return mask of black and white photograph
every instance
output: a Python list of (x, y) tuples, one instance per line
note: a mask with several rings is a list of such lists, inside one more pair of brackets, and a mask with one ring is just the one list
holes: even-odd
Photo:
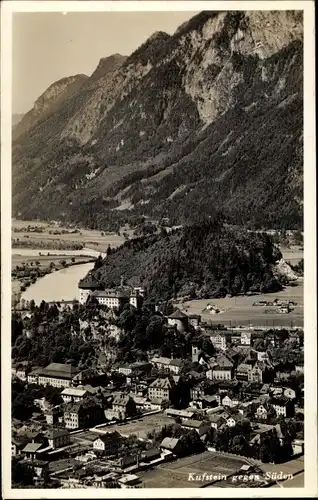
[(2, 149), (2, 422), (3, 496), (7, 499), (25, 498), (146, 497), (222, 497), (226, 496), (297, 497), (317, 495), (316, 288), (314, 85), (314, 6), (312, 1), (286, 2), (121, 2), (40, 2), (4, 1), (2, 7)]

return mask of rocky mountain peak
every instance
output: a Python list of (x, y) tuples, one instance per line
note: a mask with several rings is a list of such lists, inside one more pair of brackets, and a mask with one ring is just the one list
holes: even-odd
[[(200, 13), (185, 23), (171, 36), (163, 32), (155, 33), (127, 58), (118, 54), (101, 59), (91, 78), (86, 78), (76, 90), (62, 92), (63, 83), (47, 91), (45, 102), (63, 102), (63, 106), (49, 106), (51, 116), (46, 115), (45, 127), (33, 123), (28, 137), (34, 140), (16, 141), (13, 149), (18, 181), (13, 186), (22, 186), (27, 164), (36, 169), (42, 190), (39, 195), (36, 185), (26, 188), (27, 199), (32, 201), (27, 210), (23, 207), (24, 189), (16, 188), (16, 206), (30, 217), (38, 216), (38, 206), (42, 212), (49, 194), (52, 200), (50, 217), (59, 218), (62, 211), (70, 221), (81, 217), (87, 221), (96, 210), (100, 221), (110, 221), (134, 215), (146, 214), (152, 217), (169, 216), (179, 225), (179, 219), (191, 219), (198, 210), (210, 214), (217, 205), (236, 223), (279, 224), (283, 221), (290, 226), (299, 226), (301, 220), (302, 176), (302, 100), (303, 28), (301, 11), (219, 11)], [(32, 166), (37, 153), (42, 155), (41, 168)], [(62, 195), (57, 196), (55, 184)]]
[(45, 119), (51, 114), (57, 112), (62, 103), (75, 92), (79, 90), (84, 83), (88, 78), (88, 76), (83, 74), (79, 74), (68, 77), (65, 77), (51, 84), (39, 97), (35, 102), (33, 107), (29, 112), (25, 114), (21, 121), (17, 125), (14, 130), (13, 138), (15, 139), (40, 122)]
[(123, 63), (126, 59), (127, 57), (117, 53), (107, 57), (103, 58), (101, 58), (97, 67), (92, 74), (90, 78), (91, 81), (95, 81), (107, 75), (107, 73), (112, 72), (119, 68)]

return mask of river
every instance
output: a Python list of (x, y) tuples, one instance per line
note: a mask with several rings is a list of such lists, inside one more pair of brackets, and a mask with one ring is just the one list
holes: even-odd
[(42, 300), (49, 301), (71, 300), (79, 298), (78, 282), (93, 268), (94, 263), (90, 262), (90, 263), (75, 265), (46, 275), (39, 279), (22, 293), (21, 298), (30, 301), (32, 298), (38, 306)]
[[(40, 304), (42, 300), (49, 301), (57, 301), (78, 299), (79, 295), (78, 282), (94, 267), (94, 262), (89, 263), (74, 265), (46, 275), (39, 279), (21, 294), (21, 298), (29, 301), (33, 299), (36, 304)], [(81, 250), (62, 251), (42, 249), (12, 248), (12, 254), (26, 256), (38, 256), (40, 252), (43, 255), (65, 255), (92, 256), (96, 257), (101, 254), (92, 249), (85, 248)], [(102, 253), (102, 258), (106, 255)]]

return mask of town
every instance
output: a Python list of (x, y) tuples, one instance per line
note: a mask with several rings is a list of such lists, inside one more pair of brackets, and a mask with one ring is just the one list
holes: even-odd
[(22, 301), (12, 309), (12, 479), (14, 487), (81, 488), (207, 487), (250, 487), (271, 487), (281, 481), (303, 475), (304, 433), (304, 333), (302, 328), (228, 328), (220, 324), (204, 322), (199, 314), (188, 314), (172, 303), (156, 304), (149, 302), (143, 288), (126, 286), (123, 279), (118, 287), (105, 290), (91, 274), (79, 282), (79, 301), (40, 303)]

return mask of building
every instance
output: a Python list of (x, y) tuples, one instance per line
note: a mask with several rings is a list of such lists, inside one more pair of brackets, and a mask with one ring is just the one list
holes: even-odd
[(148, 463), (152, 461), (157, 460), (161, 458), (161, 453), (159, 449), (157, 448), (152, 448), (142, 452), (141, 459), (144, 462)]
[(27, 361), (23, 361), (15, 364), (12, 364), (12, 373), (16, 375), (20, 380), (27, 381), (28, 374), (31, 372), (31, 364)]
[(300, 454), (304, 454), (304, 440), (299, 439), (295, 439), (292, 443), (293, 453), (295, 455)]
[(256, 409), (255, 414), (255, 418), (263, 420), (266, 420), (268, 417), (268, 411), (265, 406), (261, 404)]
[(158, 378), (149, 386), (148, 391), (148, 397), (152, 400), (156, 398), (158, 399), (170, 401), (171, 399), (171, 394), (174, 387), (174, 385), (171, 380), (167, 377), (165, 378)]
[(21, 439), (17, 438), (19, 437), (12, 436), (11, 443), (11, 452), (12, 456), (16, 456), (21, 454), (23, 449), (25, 446), (26, 445), (25, 440)]
[(163, 357), (155, 357), (151, 359), (151, 362), (158, 370), (167, 372), (167, 374), (170, 370), (169, 371), (169, 367), (171, 360), (171, 358)]
[[(138, 361), (133, 363), (121, 365), (118, 369), (118, 372), (123, 374), (126, 376), (135, 376), (144, 374), (148, 374), (150, 373), (152, 368), (152, 364), (150, 362), (142, 361)], [(162, 358), (165, 359), (169, 359), (167, 358)]]
[(175, 418), (179, 417), (182, 421), (191, 419), (194, 417), (195, 413), (194, 411), (185, 410), (181, 410), (170, 408), (169, 408), (165, 410), (165, 414), (170, 417)]
[(236, 414), (238, 415), (232, 415), (228, 417), (226, 421), (226, 425), (229, 427), (233, 427), (238, 423), (242, 421), (242, 415), (240, 414)]
[(233, 362), (230, 360), (225, 356), (218, 356), (218, 357), (215, 364), (211, 367), (211, 369), (206, 372), (206, 376), (207, 378), (213, 380), (232, 380), (233, 376)]
[(179, 309), (177, 307), (176, 311), (169, 316), (168, 317), (168, 325), (173, 326), (174, 326), (181, 332), (187, 330), (189, 322), (189, 317)]
[(120, 434), (116, 431), (112, 431), (101, 435), (93, 441), (93, 449), (97, 451), (102, 452), (104, 455), (109, 456), (116, 454), (122, 439)]
[(79, 289), (79, 301), (82, 305), (86, 303), (88, 298), (92, 292), (97, 291), (101, 289), (101, 286), (99, 282), (90, 274), (87, 277), (79, 281), (78, 287)]
[(97, 405), (89, 405), (84, 407), (82, 403), (68, 403), (65, 408), (63, 417), (65, 426), (67, 429), (74, 430), (78, 429), (91, 427), (98, 424), (103, 422), (105, 418), (103, 409)]
[(242, 331), (240, 341), (241, 345), (250, 346), (251, 344), (251, 332), (246, 331)]
[(66, 388), (62, 391), (61, 396), (62, 398), (64, 403), (74, 402), (78, 402), (82, 401), (84, 397), (88, 396), (88, 392), (84, 389), (79, 388), (75, 387), (69, 387), (67, 388)]
[(208, 416), (209, 422), (210, 420), (211, 427), (217, 430), (223, 425), (226, 423), (226, 419), (221, 415), (217, 414), (211, 414)]
[(57, 423), (59, 420), (59, 416), (60, 418), (63, 414), (61, 409), (60, 406), (56, 406), (58, 407), (50, 408), (44, 411), (44, 415), (46, 419), (47, 424), (49, 425), (53, 425)]
[(226, 407), (230, 407), (232, 408), (240, 404), (238, 399), (234, 397), (232, 398), (228, 395), (226, 395), (221, 401), (221, 405)]
[(120, 487), (121, 488), (141, 488), (142, 486), (142, 482), (138, 476), (134, 474), (126, 474), (117, 480)]
[(199, 362), (199, 357), (201, 353), (201, 351), (198, 346), (194, 345), (192, 345), (192, 362), (195, 363)]
[(201, 317), (200, 315), (192, 314), (190, 315), (188, 315), (188, 320), (189, 324), (195, 328), (195, 329), (199, 328), (201, 321)]
[(112, 411), (115, 417), (122, 420), (135, 415), (136, 413), (136, 404), (131, 396), (124, 394), (120, 394), (114, 397), (112, 404)]
[(251, 368), (248, 373), (248, 381), (252, 383), (256, 383), (261, 384), (263, 381), (263, 368), (260, 363), (256, 362)]
[(130, 302), (130, 293), (128, 290), (118, 289), (108, 289), (106, 290), (96, 290), (91, 293), (91, 297), (95, 297), (98, 302), (101, 305), (109, 307), (111, 309), (118, 309), (122, 307)]
[(180, 373), (183, 362), (181, 359), (176, 359), (164, 357), (156, 357), (152, 358), (151, 363), (159, 370), (163, 372), (169, 373), (178, 374)]
[(291, 399), (285, 398), (278, 399), (272, 398), (271, 403), (276, 412), (277, 417), (281, 416), (290, 418), (294, 416), (295, 412), (295, 409), (293, 401)]
[(74, 378), (80, 371), (75, 367), (69, 364), (51, 363), (47, 367), (34, 370), (28, 375), (28, 383), (36, 383), (40, 385), (50, 385), (54, 387), (61, 388), (70, 387)]
[(128, 376), (132, 374), (132, 369), (130, 365), (131, 364), (123, 364), (118, 368), (118, 372), (126, 376)]
[(216, 349), (225, 350), (226, 350), (227, 344), (227, 336), (223, 333), (217, 332), (219, 331), (215, 331), (210, 334), (209, 335), (211, 341), (213, 345)]
[(195, 430), (198, 434), (200, 437), (206, 434), (210, 428), (211, 426), (209, 422), (206, 422), (198, 420), (192, 419), (187, 419), (189, 420), (185, 420), (182, 424), (182, 428), (189, 430)]
[(182, 444), (180, 439), (165, 437), (159, 446), (160, 450), (165, 450), (170, 452), (177, 456), (181, 454), (182, 452)]
[(170, 362), (169, 366), (169, 370), (170, 372), (178, 375), (180, 372), (183, 365), (183, 361), (180, 359), (171, 359)]
[(22, 454), (24, 454), (26, 458), (35, 459), (36, 459), (37, 455), (37, 452), (40, 452), (38, 451), (44, 448), (44, 447), (43, 443), (42, 443), (30, 442), (32, 443), (28, 443), (22, 450)]
[(52, 449), (54, 449), (69, 445), (70, 443), (70, 434), (68, 430), (66, 429), (53, 429), (49, 431), (48, 430), (47, 437), (49, 445)]

